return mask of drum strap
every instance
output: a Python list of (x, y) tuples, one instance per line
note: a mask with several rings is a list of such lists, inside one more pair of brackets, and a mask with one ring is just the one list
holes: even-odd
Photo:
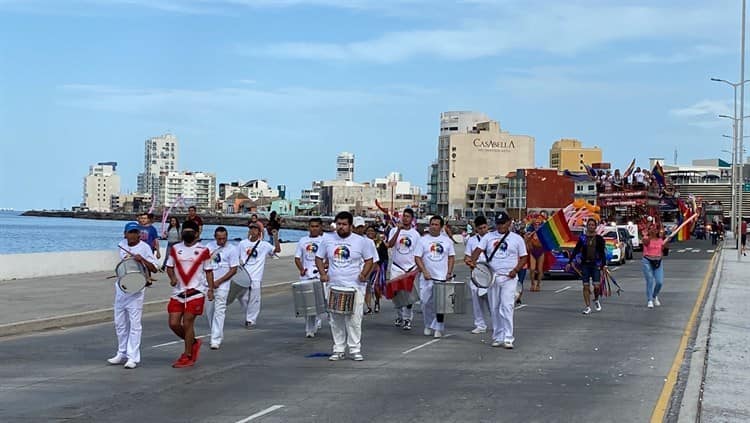
[(401, 266), (394, 262), (393, 261), (393, 265), (394, 265), (404, 272), (407, 273), (411, 272), (412, 270), (416, 268), (416, 265), (415, 265), (411, 267), (407, 270), (405, 269)]
[(485, 256), (488, 264), (492, 259), (498, 250), (510, 233), (510, 231), (508, 231), (501, 239), (500, 241), (495, 247), (490, 256), (487, 256), (485, 250)]
[(262, 240), (262, 238), (257, 241), (248, 255), (247, 258), (244, 263), (242, 263), (243, 268), (247, 262), (256, 250), (259, 244)]

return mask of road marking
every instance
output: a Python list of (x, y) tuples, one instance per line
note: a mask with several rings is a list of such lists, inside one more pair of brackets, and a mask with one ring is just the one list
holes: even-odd
[(660, 395), (657, 401), (650, 420), (653, 423), (659, 423), (663, 422), (677, 382), (677, 375), (680, 369), (688, 343), (696, 323), (698, 315), (708, 290), (708, 282), (719, 254), (714, 254), (709, 265), (688, 321), (683, 332), (682, 337), (672, 364)]
[(714, 250), (707, 250), (707, 253), (714, 253)]
[[(157, 348), (161, 347), (166, 346), (177, 344), (179, 343), (180, 344), (184, 342), (183, 340), (177, 340), (179, 341), (174, 341), (156, 345), (151, 347), (152, 348)], [(205, 335), (198, 336), (195, 338), (201, 339), (199, 338), (204, 338), (210, 336), (207, 334)]]
[(686, 252), (686, 249), (682, 249), (677, 251), (678, 253), (682, 253)]
[(449, 334), (437, 339), (432, 340), (418, 346), (410, 349), (406, 351), (402, 352), (402, 355), (405, 355), (438, 342), (442, 339), (445, 338), (453, 336)]
[(285, 407), (284, 405), (275, 405), (261, 411), (236, 422), (237, 423), (246, 423), (275, 411)]
[(526, 304), (522, 304), (517, 306), (516, 305), (515, 310), (519, 310), (528, 306)]
[(571, 286), (567, 286), (565, 287), (560, 289), (556, 291), (554, 291), (555, 294), (563, 292), (569, 289), (571, 289)]
[(698, 253), (702, 250), (698, 249), (695, 249), (691, 251), (694, 253)]

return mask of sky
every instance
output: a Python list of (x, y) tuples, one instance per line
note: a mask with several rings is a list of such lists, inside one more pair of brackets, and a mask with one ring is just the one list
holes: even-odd
[(587, 146), (601, 146), (605, 160), (624, 169), (633, 158), (646, 167), (649, 157), (661, 157), (687, 164), (695, 158), (729, 158), (730, 141), (721, 134), (731, 134), (731, 121), (716, 116), (733, 112), (733, 88), (708, 79), (740, 80), (740, 0), (573, 0), (569, 1), (505, 0), (0, 0), (0, 206), (18, 209), (71, 207), (81, 202), (83, 179), (92, 163), (116, 160), (124, 191), (136, 190), (136, 175), (142, 171), (144, 139), (169, 132), (179, 137), (180, 170), (216, 172), (218, 182), (263, 178), (273, 185), (286, 184), (293, 199), (314, 180), (335, 178), (335, 155), (344, 150), (355, 154), (355, 180), (366, 181), (398, 170), (411, 183), (425, 187), (430, 163), (436, 158), (440, 111), (461, 110), (483, 111), (510, 133), (536, 137), (536, 165), (546, 167), (551, 143), (561, 138), (577, 138)]

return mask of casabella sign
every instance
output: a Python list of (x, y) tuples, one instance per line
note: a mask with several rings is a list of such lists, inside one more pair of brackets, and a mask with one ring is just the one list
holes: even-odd
[(513, 140), (506, 141), (492, 140), (483, 140), (479, 138), (475, 138), (473, 141), (473, 145), (479, 149), (502, 150), (506, 150), (515, 149), (516, 146)]

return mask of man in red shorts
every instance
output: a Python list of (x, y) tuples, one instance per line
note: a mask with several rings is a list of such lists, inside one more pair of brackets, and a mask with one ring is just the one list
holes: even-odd
[(205, 298), (213, 301), (214, 283), (209, 249), (202, 245), (198, 239), (200, 229), (197, 223), (193, 221), (185, 221), (182, 228), (182, 242), (174, 245), (170, 251), (166, 266), (173, 292), (168, 305), (169, 321), (170, 329), (178, 336), (184, 340), (185, 347), (184, 352), (172, 366), (176, 368), (191, 367), (197, 361), (200, 351), (201, 341), (195, 338), (194, 324), (196, 317), (202, 315), (204, 307)]

